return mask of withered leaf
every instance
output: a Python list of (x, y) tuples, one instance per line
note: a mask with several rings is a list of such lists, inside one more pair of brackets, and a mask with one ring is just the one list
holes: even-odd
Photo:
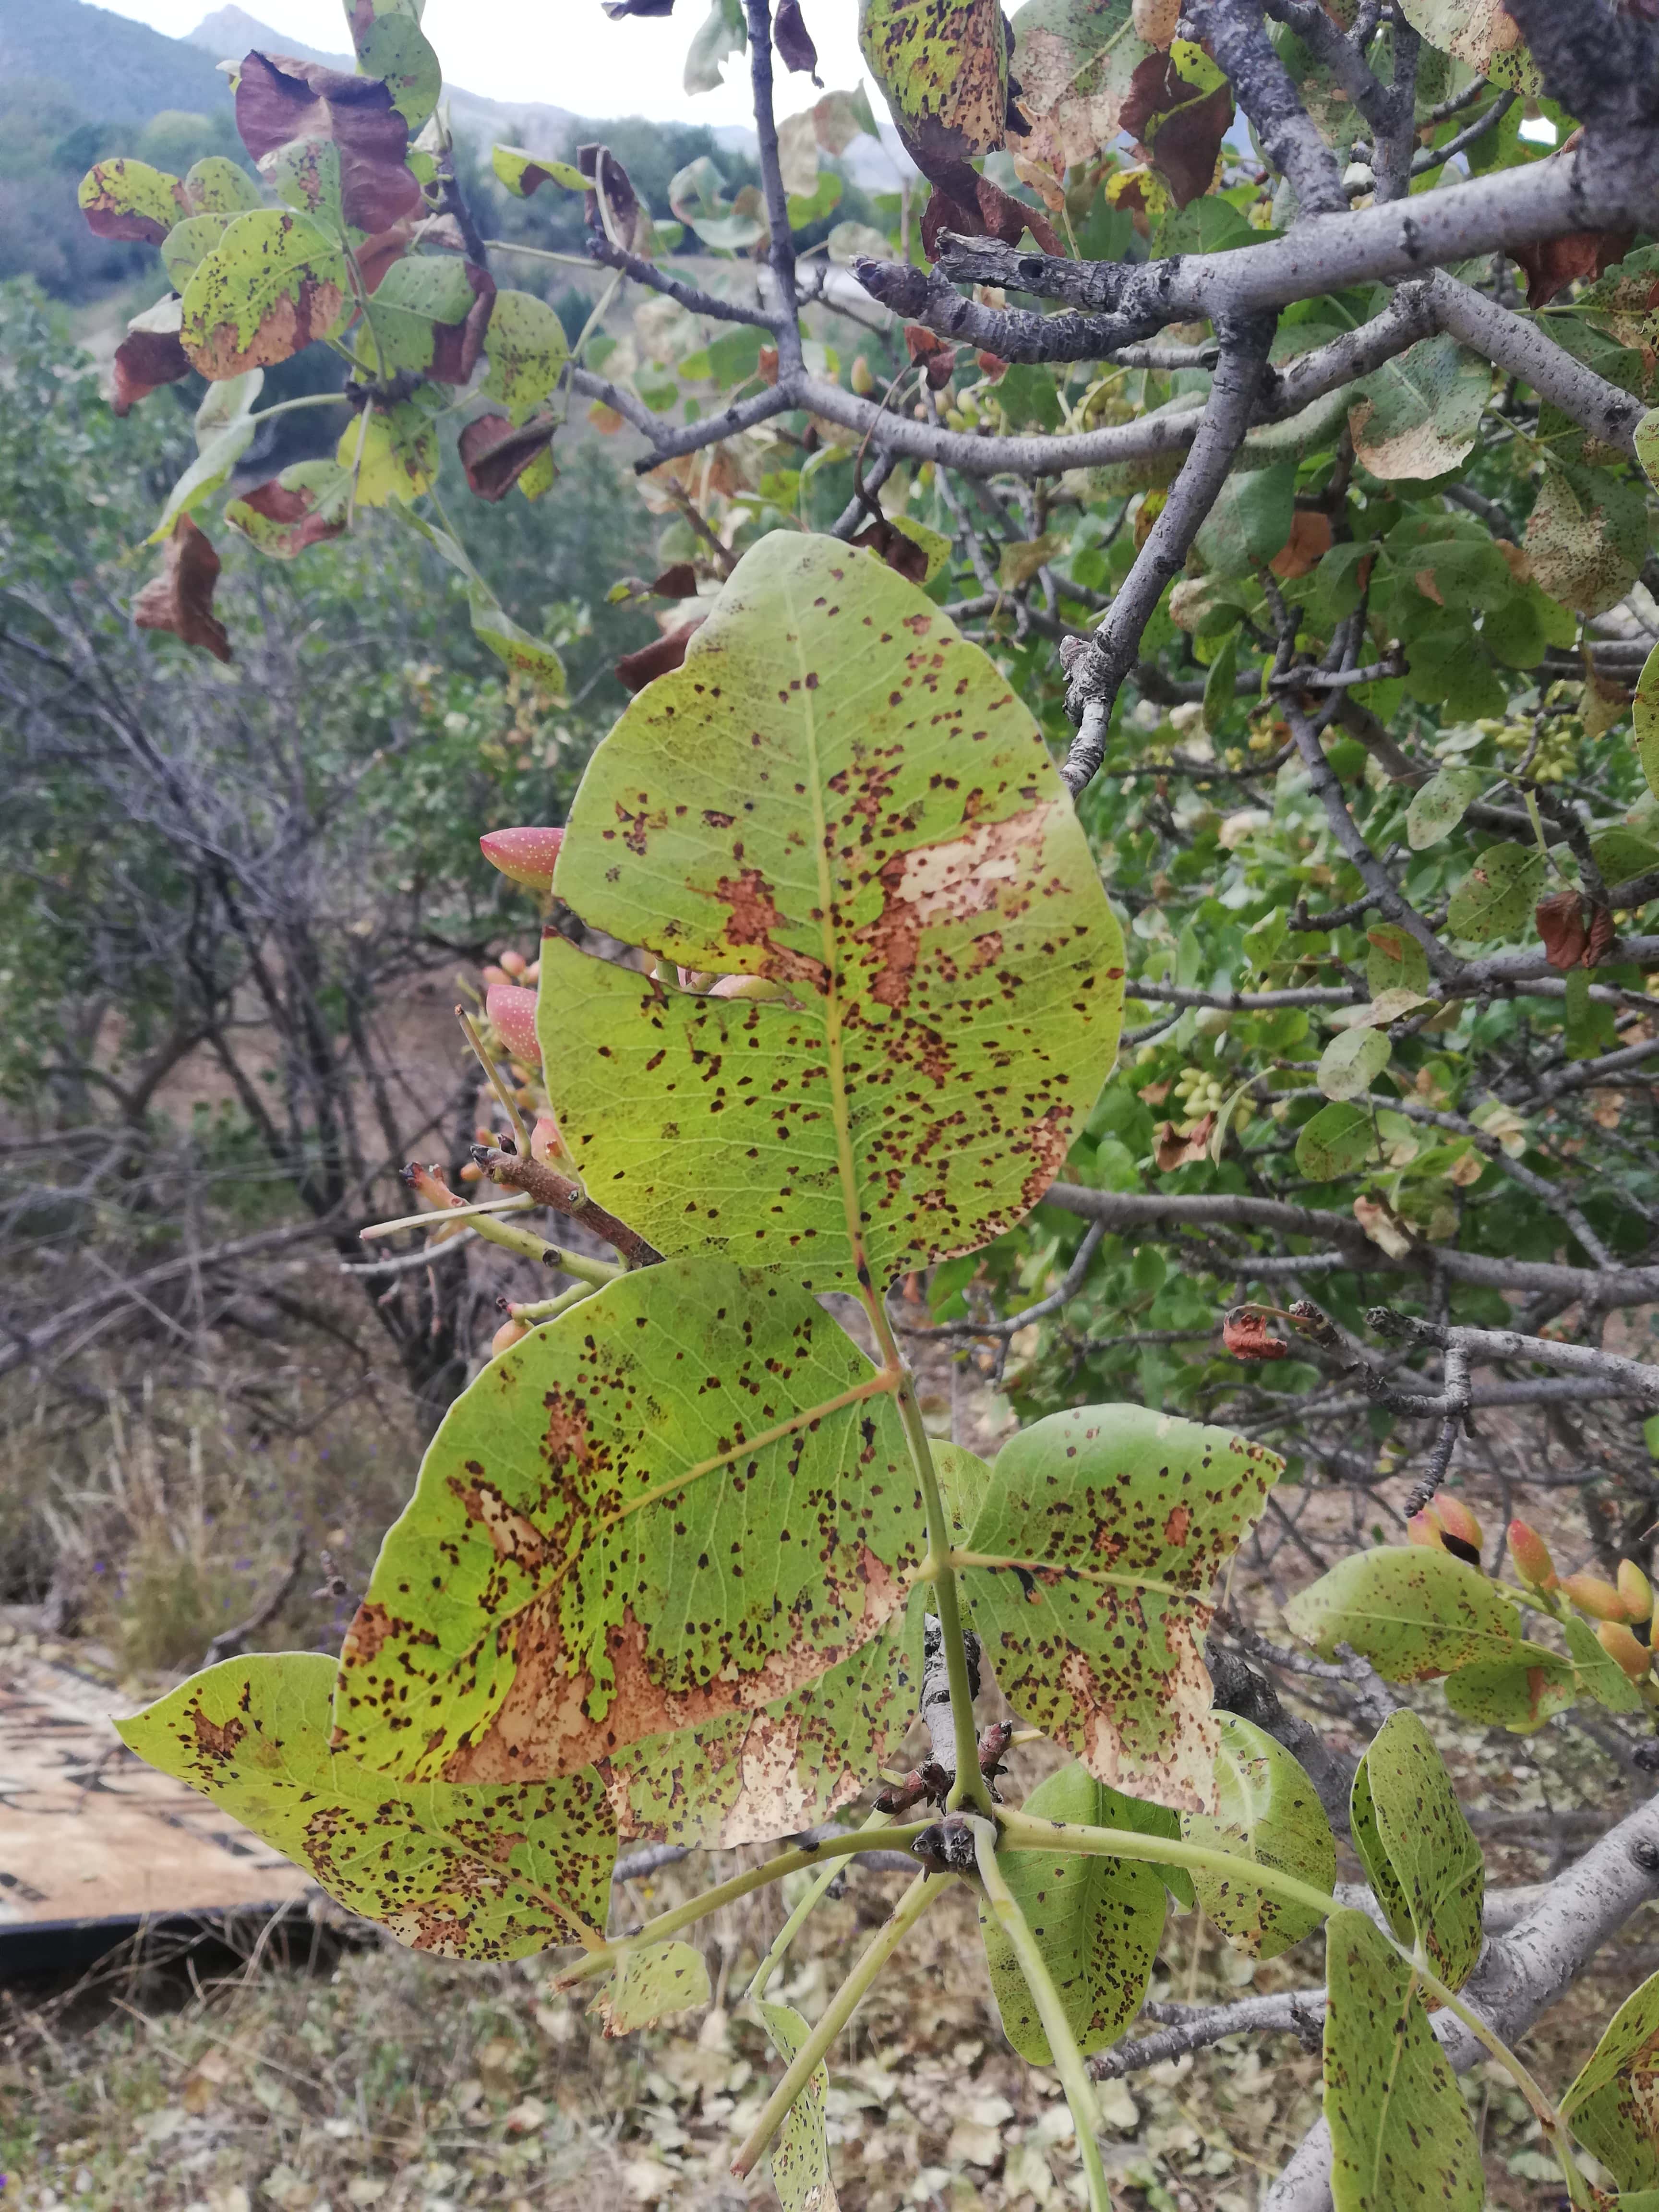
[(170, 297), (131, 322), (114, 356), (112, 408), (117, 416), (123, 416), (151, 391), (190, 374), (192, 366), (179, 338), (183, 302)]
[(133, 602), (132, 616), (138, 627), (171, 631), (189, 644), (205, 649), (223, 663), (234, 658), (226, 629), (211, 611), (221, 562), (214, 545), (187, 514), (179, 515), (167, 548), (161, 574), (143, 586)]
[(516, 427), (507, 415), (489, 413), (477, 418), (465, 428), (459, 440), (459, 451), (470, 489), (478, 496), (492, 503), (501, 500), (540, 454), (549, 451), (557, 426), (550, 418), (540, 418)]
[(1535, 908), (1535, 921), (1551, 967), (1561, 972), (1583, 965), (1590, 940), (1585, 912), (1588, 903), (1577, 890), (1566, 889), (1540, 902)]
[(255, 51), (243, 58), (236, 94), (236, 125), (245, 144), (256, 161), (299, 139), (330, 139), (340, 152), (342, 204), (346, 222), (371, 234), (383, 233), (403, 219), (416, 217), (424, 208), (419, 183), (407, 166), (408, 127), (385, 82), (334, 70), (325, 64)]
[(629, 692), (636, 694), (658, 678), (682, 666), (687, 646), (702, 623), (702, 617), (681, 624), (644, 647), (618, 659), (613, 670), (618, 679)]
[(802, 16), (800, 0), (781, 0), (773, 24), (773, 40), (775, 49), (791, 73), (807, 73), (817, 85), (822, 83), (817, 76), (817, 53)]
[(1180, 208), (1210, 191), (1223, 142), (1234, 114), (1231, 89), (1200, 51), (1178, 40), (1169, 52), (1149, 54), (1136, 67), (1120, 118), (1121, 128), (1141, 143)]

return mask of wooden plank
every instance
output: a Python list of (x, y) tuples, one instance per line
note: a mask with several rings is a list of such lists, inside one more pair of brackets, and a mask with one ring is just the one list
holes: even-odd
[(301, 1871), (202, 1796), (143, 1765), (118, 1741), (109, 1717), (130, 1708), (115, 1689), (69, 1662), (0, 1650), (0, 1929), (21, 1923), (123, 1918), (276, 1905), (312, 1894), (313, 1887)]

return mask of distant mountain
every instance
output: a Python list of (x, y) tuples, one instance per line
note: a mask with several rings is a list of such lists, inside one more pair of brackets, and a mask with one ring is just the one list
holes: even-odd
[[(509, 137), (534, 152), (550, 152), (570, 143), (577, 119), (570, 112), (543, 103), (509, 104), (494, 100), (447, 83), (445, 88), (453, 122), (470, 133), (489, 140)], [(357, 66), (352, 56), (321, 52), (255, 19), (237, 5), (227, 4), (206, 16), (189, 35), (187, 44), (218, 58), (239, 58), (253, 48), (319, 62), (350, 72)], [(17, 0), (0, 0), (0, 8), (14, 6)]]
[(81, 114), (110, 123), (144, 125), (162, 111), (212, 114), (229, 110), (230, 89), (209, 56), (187, 42), (169, 38), (128, 18), (78, 0), (0, 0), (0, 86), (15, 86), (23, 80), (52, 86)]

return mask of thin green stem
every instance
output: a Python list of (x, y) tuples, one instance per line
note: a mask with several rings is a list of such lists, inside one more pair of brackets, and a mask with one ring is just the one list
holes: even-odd
[(1004, 1849), (1060, 1850), (1177, 1866), (1247, 1882), (1267, 1894), (1304, 1905), (1326, 1917), (1340, 1909), (1337, 1899), (1276, 1869), (1238, 1855), (1172, 1838), (1133, 1832), (1047, 1820), (1004, 1808), (997, 1814)]
[(551, 1319), (597, 1294), (594, 1286), (586, 1281), (579, 1281), (564, 1292), (548, 1299), (522, 1304), (508, 1304), (508, 1312), (513, 1318), (535, 1326)]
[[(837, 1864), (823, 1868), (791, 1913), (752, 1979), (746, 1993), (750, 2001), (763, 1997), (770, 1979), (787, 1954), (793, 1939), (842, 1870)], [(860, 1832), (866, 1834), (889, 1826), (891, 1816), (876, 1812), (869, 1816)]]
[(739, 2179), (746, 2176), (766, 2151), (785, 2118), (898, 1945), (937, 1896), (956, 1877), (947, 1875), (919, 1875), (839, 1989), (811, 2035), (788, 2067), (751, 2131), (732, 2160), (732, 2172)]
[[(563, 1990), (613, 1967), (624, 1952), (645, 1942), (660, 1941), (723, 1906), (799, 1869), (820, 1866), (826, 1859), (842, 1857), (869, 1847), (862, 1832), (850, 1831), (785, 1852), (647, 1922), (636, 1933), (590, 1953), (556, 1977), (556, 1986)], [(917, 1821), (890, 1830), (890, 1841), (900, 1848), (909, 1845), (932, 1822)]]
[(291, 411), (318, 406), (343, 406), (347, 404), (343, 392), (337, 392), (307, 394), (274, 403), (252, 415), (250, 419), (257, 423)]
[[(544, 1265), (563, 1265), (565, 1258), (563, 1251), (526, 1229), (520, 1228), (489, 1216), (475, 1217), (470, 1224), (480, 1237), (534, 1263)], [(442, 1219), (441, 1214), (432, 1218)]]
[(483, 241), (489, 250), (504, 252), (564, 266), (577, 268), (591, 274), (594, 264), (584, 256), (568, 255), (522, 243), (498, 239), (489, 239)]
[(965, 1802), (988, 1815), (993, 1803), (979, 1766), (977, 1741), (957, 1588), (951, 1560), (951, 1533), (911, 1375), (904, 1364), (881, 1298), (866, 1291), (862, 1297), (887, 1368), (900, 1376), (896, 1401), (924, 1503), (928, 1544), (927, 1578), (933, 1583), (935, 1608), (944, 1644), (952, 1717), (956, 1774), (947, 1802), (951, 1810)]
[(987, 1905), (1008, 1937), (1033, 2000), (1070, 2108), (1088, 2185), (1091, 2212), (1113, 2212), (1097, 2137), (1098, 2109), (1094, 2089), (1062, 2000), (1042, 1952), (997, 1861), (998, 1832), (993, 1821), (969, 1814), (968, 1821), (974, 1832), (979, 1872)]

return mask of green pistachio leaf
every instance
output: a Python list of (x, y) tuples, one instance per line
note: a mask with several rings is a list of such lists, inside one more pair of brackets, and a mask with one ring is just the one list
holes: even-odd
[(1448, 1552), (1422, 1546), (1380, 1547), (1350, 1556), (1289, 1601), (1283, 1610), (1288, 1626), (1326, 1658), (1334, 1657), (1339, 1644), (1346, 1643), (1390, 1681), (1426, 1680), (1476, 1660), (1511, 1660), (1521, 1638), (1516, 1610), (1497, 1585)]
[(1619, 2008), (1591, 2055), (1561, 2100), (1560, 2112), (1577, 2136), (1608, 2167), (1620, 2190), (1649, 2189), (1659, 2184), (1659, 2132), (1653, 2124), (1653, 2086), (1659, 2066), (1659, 1973), (1650, 1978)]
[(1390, 1714), (1360, 1763), (1367, 1805), (1363, 1819), (1358, 1808), (1362, 1784), (1357, 1778), (1353, 1835), (1375, 1881), (1380, 1862), (1385, 1858), (1398, 1899), (1437, 1975), (1453, 1990), (1462, 1986), (1481, 1949), (1485, 1869), (1483, 1856), (1455, 1796), (1443, 1761), (1419, 1717), (1407, 1709)]
[[(1216, 1765), (1218, 1799), (1214, 1814), (1182, 1814), (1180, 1830), (1188, 1841), (1292, 1876), (1328, 1893), (1336, 1878), (1335, 1846), (1328, 1819), (1309, 1778), (1291, 1754), (1251, 1722), (1224, 1713)], [(1297, 1944), (1320, 1924), (1321, 1915), (1310, 1906), (1285, 1902), (1252, 1885), (1247, 1867), (1225, 1875), (1195, 1871), (1193, 1879), (1198, 1902), (1233, 1946), (1250, 1957), (1272, 1959)]]
[(210, 1796), (224, 1812), (294, 1860), (348, 1910), (378, 1922), (407, 1945), (450, 1956), (505, 1960), (602, 1934), (608, 1914), (615, 1830), (599, 1778), (589, 1770), (531, 1788), (457, 1787), (440, 1781), (404, 1782), (369, 1770), (329, 1747), (335, 1662), (321, 1654), (298, 1653), (232, 1658), (198, 1674), (130, 1719), (116, 1723), (122, 1738), (142, 1759)]
[(1478, 944), (1516, 935), (1529, 924), (1546, 878), (1546, 860), (1535, 846), (1503, 843), (1486, 848), (1454, 892), (1449, 905), (1447, 927), (1451, 935)]
[(314, 224), (290, 210), (259, 209), (232, 219), (217, 248), (203, 260), (191, 277), (183, 298), (180, 343), (199, 373), (215, 380), (240, 374), (251, 368), (283, 362), (337, 327), (346, 304), (346, 269), (342, 253)]

